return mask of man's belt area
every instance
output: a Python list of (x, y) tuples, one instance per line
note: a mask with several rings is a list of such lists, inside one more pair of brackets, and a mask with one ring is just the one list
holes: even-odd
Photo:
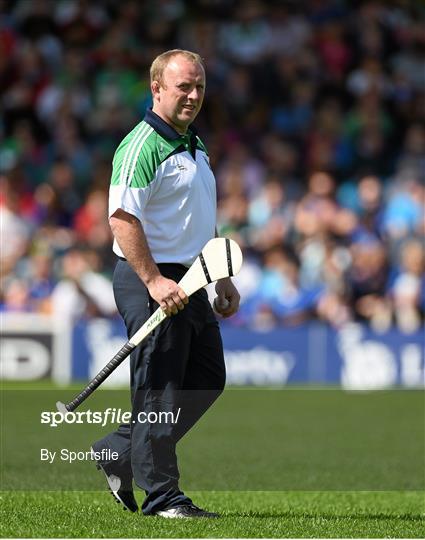
[[(174, 268), (177, 270), (186, 272), (188, 269), (188, 267), (182, 264), (178, 263), (157, 263), (158, 267), (160, 268), (162, 267), (167, 268)], [(127, 259), (123, 257), (117, 256), (120, 261), (127, 262)]]

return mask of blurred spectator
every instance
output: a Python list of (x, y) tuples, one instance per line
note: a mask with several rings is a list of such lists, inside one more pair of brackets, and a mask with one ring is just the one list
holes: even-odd
[(297, 55), (300, 51), (311, 39), (312, 32), (309, 20), (304, 16), (297, 12), (294, 5), (279, 3), (267, 13), (268, 17), (270, 41), (270, 47), (272, 55), (279, 55), (283, 54), (292, 56)]
[(241, 246), (245, 246), (249, 244), (248, 207), (248, 201), (244, 196), (236, 194), (234, 195), (230, 195), (222, 200), (218, 208), (217, 217), (217, 224), (220, 234), (234, 238)]
[(241, 194), (245, 195), (250, 199), (255, 196), (262, 185), (264, 181), (264, 165), (257, 159), (251, 156), (248, 147), (240, 141), (234, 141), (228, 150), (228, 157), (217, 170), (217, 185), (219, 196), (223, 197), (234, 194)]
[(400, 266), (395, 275), (392, 283), (390, 287), (390, 293), (394, 306), (394, 311), (397, 324), (404, 331), (408, 333), (418, 329), (425, 310), (425, 252), (423, 242), (417, 239), (411, 239), (404, 243), (401, 249), (400, 262)]
[(80, 205), (81, 198), (76, 185), (74, 173), (69, 163), (64, 160), (58, 160), (52, 165), (47, 183), (41, 185), (36, 191), (36, 198), (39, 204), (40, 219), (42, 223), (51, 223), (58, 226), (70, 227), (72, 224), (73, 217)]
[(376, 174), (387, 174), (394, 166), (394, 162), (388, 154), (390, 147), (390, 143), (394, 130), (394, 121), (385, 109), (379, 93), (374, 86), (368, 92), (359, 97), (355, 105), (348, 114), (345, 121), (344, 129), (345, 135), (352, 146), (357, 170), (363, 170), (367, 169), (372, 171)]
[(347, 236), (352, 232), (356, 224), (355, 216), (347, 210), (341, 208), (338, 204), (335, 197), (335, 182), (332, 176), (323, 172), (318, 172), (311, 175), (309, 179), (309, 190), (299, 202), (296, 207), (294, 225), (297, 236), (304, 238), (314, 237), (318, 235), (328, 235)]
[(396, 178), (393, 191), (390, 196), (383, 217), (383, 228), (385, 233), (394, 241), (399, 240), (410, 235), (423, 232), (424, 216), (425, 187), (418, 182), (418, 181), (408, 173), (404, 176), (401, 175)]
[(287, 202), (284, 187), (277, 177), (271, 176), (264, 185), (257, 197), (252, 199), (249, 209), (250, 244), (260, 252), (268, 249), (272, 247), (283, 245), (289, 230), (293, 217), (293, 204)]
[(353, 211), (356, 215), (358, 219), (357, 228), (369, 232), (373, 235), (381, 238), (383, 231), (383, 223), (384, 201), (383, 185), (379, 177), (372, 175), (367, 175), (359, 178), (356, 185), (351, 181), (344, 183), (339, 189), (337, 198), (341, 205)]
[(397, 164), (398, 170), (412, 170), (418, 175), (418, 179), (425, 181), (425, 124), (415, 123), (410, 126), (406, 132), (404, 144)]
[(269, 51), (270, 45), (270, 28), (267, 21), (264, 17), (264, 12), (266, 7), (263, 2), (256, 0), (249, 0), (237, 5), (234, 14), (234, 19), (223, 23), (221, 29), (219, 42), (223, 53), (237, 63), (247, 65), (261, 61)]
[(391, 322), (391, 313), (385, 295), (388, 278), (388, 262), (384, 247), (377, 238), (368, 233), (361, 233), (356, 236), (350, 249), (352, 260), (351, 266), (348, 272), (348, 278), (350, 283), (351, 297), (355, 319), (369, 321), (375, 328), (383, 329), (388, 327)]
[(358, 187), (359, 205), (359, 211), (360, 223), (364, 228), (372, 233), (377, 235), (381, 232), (382, 218), (382, 210), (383, 200), (382, 185), (378, 177), (374, 176), (366, 176), (360, 179)]
[(0, 254), (1, 274), (2, 278), (10, 274), (14, 270), (20, 259), (26, 252), (29, 246), (31, 235), (29, 224), (25, 220), (20, 217), (20, 201), (18, 191), (13, 189), (10, 178), (1, 175), (0, 180), (0, 209), (1, 213), (0, 228)]
[(34, 311), (39, 313), (52, 314), (51, 295), (55, 286), (55, 279), (53, 275), (53, 259), (51, 254), (40, 252), (32, 255), (29, 260), (30, 264), (27, 281), (28, 283), (30, 302)]
[(377, 58), (370, 57), (366, 57), (359, 68), (353, 71), (347, 79), (347, 87), (350, 92), (356, 96), (359, 97), (374, 91), (382, 97), (384, 98), (389, 96), (392, 89), (388, 80), (383, 71), (383, 67)]
[(279, 322), (289, 325), (299, 324), (309, 319), (315, 311), (319, 301), (324, 292), (323, 286), (315, 287), (303, 287), (300, 281), (299, 268), (299, 262), (293, 250), (275, 247), (265, 252), (263, 259), (263, 275), (257, 289), (241, 306), (240, 318), (257, 328), (266, 329)]
[(79, 243), (84, 243), (93, 248), (109, 246), (112, 240), (112, 237), (107, 217), (107, 196), (105, 191), (97, 189), (90, 192), (87, 196), (85, 203), (77, 211), (74, 216), (74, 228), (76, 232), (76, 236)]
[(11, 312), (15, 313), (20, 312), (27, 312), (31, 311), (30, 296), (27, 283), (23, 280), (14, 278), (9, 282), (7, 283), (2, 294), (3, 298), (0, 307), (0, 311), (5, 312)]
[(343, 20), (335, 17), (323, 22), (323, 24), (318, 25), (317, 38), (316, 40), (319, 53), (324, 66), (327, 77), (336, 81), (341, 81), (347, 70), (351, 57), (351, 53), (350, 48), (346, 42), (345, 35), (346, 29)]
[(100, 274), (93, 268), (97, 261), (95, 256), (93, 262), (93, 253), (74, 248), (62, 257), (62, 278), (55, 287), (52, 294), (52, 310), (54, 315), (71, 323), (81, 317), (95, 317), (110, 316), (116, 314), (116, 307), (110, 281)]

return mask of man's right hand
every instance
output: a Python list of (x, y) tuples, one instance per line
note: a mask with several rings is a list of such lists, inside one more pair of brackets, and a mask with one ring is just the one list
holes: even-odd
[(177, 314), (179, 310), (183, 310), (185, 305), (189, 302), (189, 298), (183, 290), (176, 282), (161, 275), (159, 275), (151, 280), (147, 285), (150, 296), (156, 301), (165, 313), (168, 316)]

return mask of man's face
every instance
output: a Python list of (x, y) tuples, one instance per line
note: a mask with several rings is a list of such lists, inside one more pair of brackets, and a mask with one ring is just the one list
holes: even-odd
[(153, 81), (151, 85), (154, 103), (152, 110), (173, 127), (180, 133), (185, 133), (189, 125), (193, 122), (202, 106), (205, 90), (205, 73), (203, 67), (197, 63), (189, 61), (183, 56), (175, 56), (170, 60), (163, 73), (163, 80), (161, 84), (157, 81)]

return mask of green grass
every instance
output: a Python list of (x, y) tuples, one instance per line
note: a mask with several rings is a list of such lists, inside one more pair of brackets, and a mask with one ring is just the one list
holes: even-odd
[(424, 493), (370, 492), (196, 492), (191, 494), (198, 504), (220, 512), (222, 516), (218, 520), (178, 521), (126, 513), (105, 493), (61, 492), (47, 493), (2, 493), (2, 537), (80, 537), (145, 538), (238, 537), (242, 538), (257, 537), (286, 538), (330, 537), (363, 538), (387, 537), (400, 538), (423, 538), (424, 526)]
[[(52, 465), (39, 461), (40, 448), (87, 450), (91, 443), (113, 428), (87, 424), (65, 425), (54, 428), (40, 424), (40, 411), (54, 410), (54, 402), (72, 397), (81, 387), (58, 388), (45, 383), (38, 385), (2, 385), (1, 490), (1, 537), (248, 537), (423, 537), (425, 528), (424, 413), (424, 396), (422, 391), (400, 391), (348, 393), (335, 389), (305, 390), (228, 389), (209, 412), (178, 446), (178, 453), (183, 488), (197, 504), (222, 514), (218, 520), (178, 521), (125, 513), (104, 489), (104, 478), (90, 462), (68, 464), (57, 461)], [(80, 409), (103, 410), (107, 407), (120, 407), (128, 411), (128, 391), (97, 391)], [(139, 490), (136, 494), (141, 504), (143, 497)]]

